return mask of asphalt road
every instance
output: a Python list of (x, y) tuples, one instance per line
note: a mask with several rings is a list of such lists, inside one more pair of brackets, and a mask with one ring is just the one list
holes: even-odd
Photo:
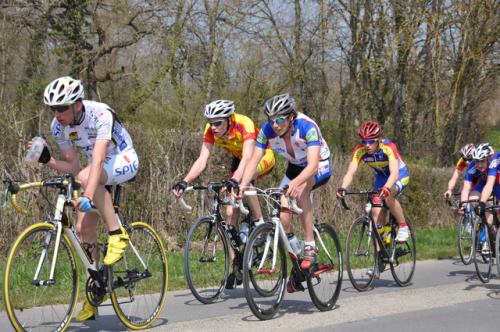
[[(345, 274), (340, 296), (335, 309), (328, 312), (319, 312), (311, 302), (307, 292), (286, 294), (280, 310), (273, 320), (259, 321), (249, 310), (241, 288), (227, 291), (219, 302), (211, 305), (204, 305), (195, 300), (189, 290), (169, 292), (164, 312), (150, 331), (256, 331), (267, 329), (286, 331), (384, 331), (500, 331), (500, 281), (496, 276), (496, 266), (493, 267), (495, 275), (488, 284), (481, 283), (476, 277), (473, 265), (465, 266), (458, 260), (418, 261), (412, 285), (402, 288), (396, 285), (389, 270), (382, 274), (380, 280), (376, 280), (373, 289), (362, 293), (354, 290)], [(111, 306), (100, 307), (100, 316), (98, 320), (81, 323), (72, 323), (69, 330), (74, 331), (121, 331), (125, 329), (116, 317)], [(10, 325), (4, 311), (0, 315), (0, 331), (11, 331)]]

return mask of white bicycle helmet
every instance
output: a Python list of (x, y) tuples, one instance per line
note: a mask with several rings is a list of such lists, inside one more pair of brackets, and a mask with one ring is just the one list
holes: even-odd
[(287, 115), (295, 111), (295, 101), (290, 95), (286, 93), (286, 94), (277, 95), (269, 99), (265, 102), (264, 109), (264, 113), (269, 117), (277, 115)]
[(473, 144), (467, 144), (460, 149), (460, 153), (463, 159), (471, 160), (475, 147), (475, 145)]
[(227, 117), (231, 116), (235, 110), (234, 102), (227, 100), (216, 100), (206, 105), (204, 111), (204, 116), (208, 119)]
[(476, 146), (473, 152), (472, 157), (474, 160), (483, 160), (494, 154), (494, 150), (492, 146), (488, 143), (483, 143)]
[(67, 106), (71, 105), (80, 99), (84, 99), (84, 90), (81, 81), (72, 78), (68, 76), (57, 78), (46, 87), (44, 94), (44, 103), (49, 106)]

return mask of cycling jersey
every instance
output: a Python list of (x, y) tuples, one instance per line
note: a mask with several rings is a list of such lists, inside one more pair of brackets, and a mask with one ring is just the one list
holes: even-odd
[(203, 142), (206, 142), (210, 144), (219, 146), (237, 158), (241, 160), (243, 151), (243, 143), (248, 140), (256, 140), (258, 133), (258, 128), (256, 128), (252, 120), (246, 116), (236, 113), (235, 113), (228, 119), (230, 120), (229, 127), (229, 131), (227, 134), (220, 137), (215, 137), (211, 129), (210, 123), (207, 123), (204, 131)]
[(61, 150), (66, 150), (74, 146), (84, 151), (87, 157), (89, 163), (91, 163), (94, 145), (97, 139), (107, 140), (111, 141), (107, 149), (104, 169), (108, 176), (108, 180), (106, 184), (112, 184), (124, 182), (136, 175), (139, 166), (137, 156), (135, 152), (131, 138), (127, 131), (117, 119), (111, 108), (106, 104), (94, 101), (82, 100), (82, 106), (83, 117), (79, 125), (73, 125), (63, 126), (55, 117), (51, 124), (51, 132)]
[(398, 178), (395, 184), (400, 192), (405, 188), (409, 182), (409, 171), (402, 157), (399, 153), (396, 145), (388, 139), (384, 138), (379, 143), (379, 150), (372, 154), (368, 153), (366, 146), (359, 144), (355, 147), (352, 157), (352, 161), (358, 164), (362, 161), (375, 170), (375, 177), (374, 188), (377, 190), (384, 186), (390, 176), (389, 161), (397, 160), (399, 167)]
[[(211, 129), (210, 122), (206, 125), (203, 137), (203, 142), (219, 146), (231, 154), (235, 158), (232, 163), (231, 171), (228, 177), (232, 177), (232, 175), (237, 168), (242, 157), (243, 151), (243, 145), (246, 140), (255, 140), (260, 130), (255, 126), (253, 122), (249, 117), (236, 113), (234, 113), (229, 119), (229, 131), (227, 134), (220, 137), (215, 137)], [(275, 160), (273, 152), (268, 148), (259, 162), (258, 167), (258, 177), (261, 177), (269, 173), (275, 164)]]
[(470, 163), (467, 169), (464, 179), (466, 181), (471, 182), (471, 190), (477, 191), (481, 192), (486, 184), (488, 176), (495, 176), (495, 181), (493, 189), (493, 192), (498, 199), (500, 199), (500, 152), (497, 152), (492, 156), (487, 169), (485, 172), (481, 172), (476, 166), (476, 161), (474, 160)]
[(292, 164), (303, 167), (307, 166), (307, 148), (311, 146), (320, 146), (320, 160), (326, 160), (330, 158), (330, 151), (324, 139), (321, 134), (320, 129), (314, 121), (302, 113), (298, 113), (292, 123), (291, 131), (291, 144), (293, 151), (293, 155), (289, 154), (286, 148), (286, 144), (284, 139), (276, 135), (270, 123), (266, 122), (262, 127), (257, 138), (256, 146), (264, 150), (268, 145), (274, 151), (288, 159), (288, 161)]
[(455, 168), (459, 171), (461, 172), (465, 170), (470, 162), (465, 160), (462, 156), (458, 161)]

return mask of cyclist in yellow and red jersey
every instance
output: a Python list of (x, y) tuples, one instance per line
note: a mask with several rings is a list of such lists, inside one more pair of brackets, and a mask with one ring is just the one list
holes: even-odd
[(475, 146), (474, 144), (468, 144), (463, 146), (460, 151), (461, 157), (456, 164), (454, 172), (448, 183), (447, 190), (444, 194), (445, 198), (448, 200), (450, 199), (457, 180), (461, 173), (463, 173), (471, 161)]
[[(402, 208), (395, 196), (403, 191), (409, 183), (409, 172), (407, 167), (395, 144), (386, 138), (382, 138), (382, 133), (380, 125), (376, 122), (369, 121), (362, 124), (359, 131), (361, 142), (355, 147), (349, 167), (342, 181), (342, 185), (337, 191), (337, 197), (343, 197), (347, 188), (351, 183), (360, 162), (363, 161), (375, 170), (375, 180), (373, 184), (373, 189), (379, 191), (379, 195), (372, 200), (378, 206), (381, 202), (380, 198), (383, 197), (391, 213), (395, 218), (399, 225), (396, 241), (403, 242), (407, 240), (409, 236), (409, 229), (406, 223)], [(372, 213), (374, 219), (378, 224), (385, 225), (385, 220), (384, 211), (379, 207), (373, 207)]]
[[(174, 185), (173, 192), (176, 197), (181, 197), (189, 182), (190, 183), (202, 173), (206, 166), (214, 145), (221, 147), (233, 156), (230, 172), (228, 176), (230, 187), (237, 188), (246, 167), (252, 156), (255, 146), (256, 140), (259, 130), (254, 124), (252, 120), (246, 116), (235, 113), (234, 101), (222, 100), (217, 100), (205, 106), (204, 115), (208, 122), (205, 128), (200, 154), (183, 180)], [(268, 149), (260, 160), (257, 171), (253, 174), (253, 179), (261, 177), (269, 173), (274, 166), (275, 160), (272, 150)], [(258, 220), (262, 221), (262, 214), (256, 197), (247, 197), (246, 199), (249, 205), (254, 222)], [(233, 207), (228, 205), (226, 211), (228, 224), (236, 227), (237, 221), (239, 217), (239, 209)], [(246, 235), (242, 235), (242, 241), (244, 241)], [(247, 225), (245, 225), (245, 232), (248, 232)]]

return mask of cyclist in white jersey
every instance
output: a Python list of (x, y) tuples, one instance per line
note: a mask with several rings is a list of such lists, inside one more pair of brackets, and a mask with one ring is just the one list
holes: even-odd
[[(245, 171), (241, 184), (243, 190), (248, 186), (258, 162), (267, 147), (288, 159), (288, 165), (286, 173), (281, 182), (280, 188), (287, 187), (285, 195), (297, 199), (298, 206), (303, 209), (300, 219), (305, 231), (305, 237), (304, 258), (301, 264), (301, 269), (309, 269), (314, 262), (316, 254), (316, 248), (313, 231), (313, 209), (310, 194), (311, 190), (326, 183), (332, 175), (332, 169), (330, 151), (316, 123), (304, 114), (296, 111), (294, 99), (287, 94), (281, 94), (273, 97), (266, 101), (264, 111), (269, 120), (261, 127), (252, 158)], [(289, 209), (281, 212), (281, 219), (286, 232), (292, 234), (291, 217)]]
[[(76, 227), (77, 232), (82, 241), (91, 248), (93, 260), (98, 260), (97, 239), (97, 230), (98, 214), (92, 208), (97, 208), (107, 225), (109, 233), (107, 251), (104, 260), (104, 265), (113, 265), (122, 257), (129, 240), (126, 230), (118, 224), (115, 217), (111, 194), (106, 190), (105, 185), (122, 183), (132, 178), (136, 175), (139, 165), (138, 157), (134, 149), (130, 135), (118, 120), (110, 107), (103, 103), (92, 101), (84, 100), (84, 89), (80, 81), (67, 76), (56, 79), (47, 86), (44, 93), (44, 103), (54, 111), (54, 118), (51, 125), (51, 131), (61, 151), (62, 159), (58, 160), (51, 156), (46, 146), (39, 161), (51, 168), (66, 173), (72, 173), (81, 182), (84, 192), (76, 204), (79, 209)], [(86, 301), (75, 320), (95, 319), (98, 310)], [(84, 151), (88, 160), (88, 165), (82, 169), (80, 163), (77, 152), (74, 148), (78, 148)]]

